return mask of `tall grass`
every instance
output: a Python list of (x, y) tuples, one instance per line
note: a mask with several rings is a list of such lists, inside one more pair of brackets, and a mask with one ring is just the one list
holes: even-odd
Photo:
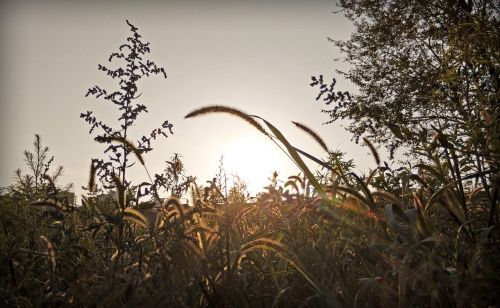
[[(62, 218), (41, 217), (38, 204), (19, 201), (13, 193), (3, 192), (0, 199), (1, 221), (0, 256), (2, 260), (0, 290), (3, 305), (18, 306), (38, 305), (43, 306), (126, 306), (253, 307), (440, 307), (459, 306), (463, 307), (497, 305), (500, 301), (498, 293), (500, 261), (498, 221), (481, 189), (467, 184), (478, 175), (462, 175), (453, 168), (456, 159), (449, 149), (449, 160), (437, 157), (435, 161), (393, 170), (389, 164), (382, 165), (375, 147), (366, 139), (377, 164), (368, 175), (359, 175), (344, 167), (349, 165), (337, 156), (328, 163), (295, 147), (280, 130), (264, 119), (229, 107), (210, 106), (191, 113), (186, 117), (224, 113), (239, 117), (276, 142), (301, 170), (301, 175), (291, 176), (282, 186), (275, 180), (255, 198), (249, 198), (241, 186), (229, 188), (230, 194), (215, 180), (206, 187), (192, 182), (192, 205), (186, 206), (174, 197), (163, 202), (160, 208), (147, 209), (147, 204), (127, 203), (126, 192), (122, 193), (124, 200), (104, 200), (91, 196), (84, 199), (83, 206), (72, 209), (59, 207)], [(314, 175), (305, 163), (306, 158), (321, 163), (325, 174)], [(321, 144), (322, 139), (311, 129), (302, 124), (297, 126)], [(91, 169), (90, 184), (96, 172)]]

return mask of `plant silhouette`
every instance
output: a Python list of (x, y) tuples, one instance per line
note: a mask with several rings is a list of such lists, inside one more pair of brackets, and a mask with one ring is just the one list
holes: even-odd
[[(141, 136), (137, 141), (137, 146), (129, 139), (131, 135), (131, 128), (140, 115), (148, 112), (147, 106), (139, 102), (141, 94), (138, 88), (138, 83), (142, 78), (154, 75), (160, 75), (166, 78), (167, 76), (164, 68), (158, 66), (152, 61), (145, 58), (150, 51), (149, 43), (144, 43), (136, 27), (127, 20), (127, 24), (130, 28), (131, 33), (126, 42), (120, 46), (117, 52), (113, 52), (108, 59), (111, 64), (122, 60), (122, 66), (113, 69), (99, 64), (98, 69), (118, 82), (118, 89), (111, 91), (96, 85), (90, 88), (86, 95), (104, 99), (107, 102), (114, 104), (119, 111), (118, 126), (114, 127), (99, 120), (95, 117), (92, 111), (88, 111), (80, 115), (90, 126), (90, 135), (97, 129), (98, 132), (94, 140), (107, 146), (103, 153), (109, 154), (107, 159), (92, 159), (92, 173), (98, 176), (104, 188), (109, 189), (117, 188), (119, 193), (123, 194), (132, 188), (131, 183), (127, 178), (126, 173), (127, 169), (135, 164), (131, 155), (144, 166), (144, 161), (141, 155), (152, 150), (152, 141), (161, 136), (166, 137), (173, 133), (172, 129), (173, 125), (165, 120), (160, 127), (153, 129), (149, 134)], [(136, 198), (154, 192), (157, 197), (157, 187), (161, 186), (162, 175), (155, 175), (155, 180), (151, 179), (151, 183), (141, 184)], [(150, 189), (145, 187), (142, 193), (140, 188), (149, 185)], [(124, 208), (124, 203), (119, 205)], [(87, 189), (93, 190), (92, 186)]]

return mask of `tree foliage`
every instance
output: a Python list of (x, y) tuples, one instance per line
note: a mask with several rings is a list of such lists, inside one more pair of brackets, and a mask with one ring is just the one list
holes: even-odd
[(321, 99), (331, 108), (325, 111), (333, 122), (343, 118), (351, 121), (346, 129), (352, 133), (356, 142), (362, 137), (367, 137), (376, 143), (385, 145), (393, 156), (395, 149), (402, 148), (408, 153), (425, 156), (429, 146), (437, 136), (454, 146), (456, 152), (477, 170), (484, 165), (497, 169), (500, 156), (500, 112), (499, 97), (500, 51), (499, 6), (498, 1), (480, 0), (441, 0), (437, 1), (341, 0), (339, 4), (343, 13), (354, 23), (355, 29), (349, 40), (331, 40), (342, 52), (350, 68), (346, 71), (336, 71), (356, 85), (359, 92), (355, 94), (335, 90), (335, 80), (330, 84), (325, 83), (323, 76), (313, 77), (311, 85), (319, 87), (320, 91), (317, 100)]

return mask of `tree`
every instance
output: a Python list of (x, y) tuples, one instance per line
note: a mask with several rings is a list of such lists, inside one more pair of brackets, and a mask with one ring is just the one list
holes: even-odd
[(330, 122), (342, 119), (350, 120), (347, 130), (352, 133), (357, 143), (361, 137), (367, 137), (374, 142), (385, 146), (393, 156), (397, 148), (420, 158), (427, 155), (430, 146), (452, 144), (458, 156), (467, 159), (461, 165), (467, 165), (479, 172), (487, 167), (498, 170), (500, 158), (500, 119), (499, 88), (500, 26), (498, 1), (480, 0), (399, 1), (379, 0), (341, 0), (339, 4), (346, 17), (353, 21), (356, 30), (347, 41), (331, 40), (342, 52), (350, 68), (346, 71), (336, 71), (358, 87), (359, 93), (355, 94), (335, 90), (335, 80), (330, 84), (326, 84), (322, 76), (312, 78), (311, 86), (319, 86), (320, 92), (317, 98), (333, 108), (323, 111), (330, 116)]
[[(111, 92), (98, 86), (94, 86), (88, 90), (86, 96), (92, 95), (97, 98), (101, 98), (115, 105), (121, 113), (118, 119), (118, 127), (113, 127), (100, 121), (93, 115), (92, 110), (80, 115), (91, 127), (89, 133), (96, 129), (100, 131), (94, 140), (107, 146), (104, 152), (108, 154), (108, 159), (92, 159), (92, 173), (97, 173), (105, 189), (117, 188), (120, 196), (120, 207), (125, 207), (124, 196), (132, 187), (126, 175), (127, 169), (135, 164), (131, 155), (144, 166), (143, 154), (152, 150), (151, 142), (160, 136), (168, 137), (168, 134), (172, 134), (172, 124), (165, 120), (160, 127), (152, 130), (149, 134), (139, 138), (136, 145), (129, 139), (131, 135), (131, 128), (140, 115), (148, 112), (147, 106), (137, 101), (141, 95), (138, 88), (138, 82), (143, 78), (152, 75), (161, 75), (167, 77), (164, 68), (158, 66), (152, 61), (144, 58), (150, 51), (149, 43), (143, 42), (137, 28), (126, 20), (132, 34), (127, 38), (127, 42), (119, 47), (118, 51), (111, 54), (109, 58), (109, 63), (120, 60), (124, 62), (122, 66), (114, 69), (98, 64), (98, 69), (114, 80), (118, 80), (118, 89)], [(153, 187), (153, 191), (146, 189), (147, 193), (156, 193), (156, 180), (151, 179), (151, 183), (145, 185)], [(137, 198), (143, 195), (139, 186)]]
[[(500, 302), (495, 290), (496, 279), (493, 273), (498, 272), (497, 260), (500, 246), (498, 228), (500, 221), (498, 214), (500, 177), (500, 2), (488, 0), (340, 0), (341, 11), (354, 23), (354, 31), (348, 40), (331, 40), (342, 52), (349, 67), (346, 71), (336, 71), (357, 87), (356, 93), (336, 90), (336, 80), (327, 84), (322, 76), (312, 78), (311, 86), (319, 87), (318, 100), (322, 100), (329, 108), (323, 111), (330, 116), (330, 121), (349, 120), (347, 129), (356, 141), (365, 138), (388, 149), (392, 158), (398, 148), (407, 161), (394, 171), (389, 164), (380, 165), (366, 178), (365, 182), (371, 189), (398, 196), (385, 207), (387, 222), (391, 224), (390, 209), (398, 198), (402, 209), (417, 214), (416, 225), (428, 218), (433, 221), (420, 236), (429, 239), (431, 234), (437, 235), (452, 234), (449, 241), (464, 241), (462, 248), (442, 249), (439, 244), (432, 248), (433, 255), (453, 251), (457, 273), (455, 301), (463, 306), (485, 306)], [(479, 261), (469, 251), (482, 254)], [(484, 262), (487, 266), (475, 267), (476, 262)], [(462, 231), (466, 240), (457, 239)], [(408, 306), (401, 297), (400, 306)], [(486, 235), (485, 230), (496, 230)]]
[[(322, 76), (312, 78), (311, 86), (319, 86), (319, 93), (316, 98), (333, 107), (323, 111), (330, 116), (330, 123), (340, 119), (349, 120), (348, 130), (357, 142), (363, 137), (388, 148), (392, 159), (396, 149), (401, 149), (411, 163), (417, 163), (420, 175), (426, 168), (443, 188), (441, 193), (450, 188), (465, 220), (472, 215), (470, 198), (472, 191), (480, 191), (487, 196), (487, 202), (482, 203), (483, 208), (489, 207), (488, 226), (499, 220), (497, 213), (500, 183), (500, 6), (499, 1), (477, 0), (400, 1), (380, 0), (340, 0), (339, 4), (347, 18), (354, 22), (355, 30), (348, 41), (332, 40), (344, 55), (344, 59), (351, 67), (346, 71), (336, 71), (359, 88), (357, 94), (335, 90), (336, 81), (326, 85)], [(473, 186), (466, 180), (474, 180)]]

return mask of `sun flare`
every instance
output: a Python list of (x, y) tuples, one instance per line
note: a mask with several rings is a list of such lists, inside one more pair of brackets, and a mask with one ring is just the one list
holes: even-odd
[[(236, 139), (224, 145), (223, 160), (224, 167), (229, 179), (233, 176), (238, 177), (246, 183), (250, 193), (254, 194), (261, 191), (270, 183), (269, 179), (274, 171), (281, 172), (285, 167), (285, 162), (286, 156), (278, 147), (269, 140), (262, 136), (247, 136), (242, 138)], [(233, 184), (230, 180), (227, 184)]]

